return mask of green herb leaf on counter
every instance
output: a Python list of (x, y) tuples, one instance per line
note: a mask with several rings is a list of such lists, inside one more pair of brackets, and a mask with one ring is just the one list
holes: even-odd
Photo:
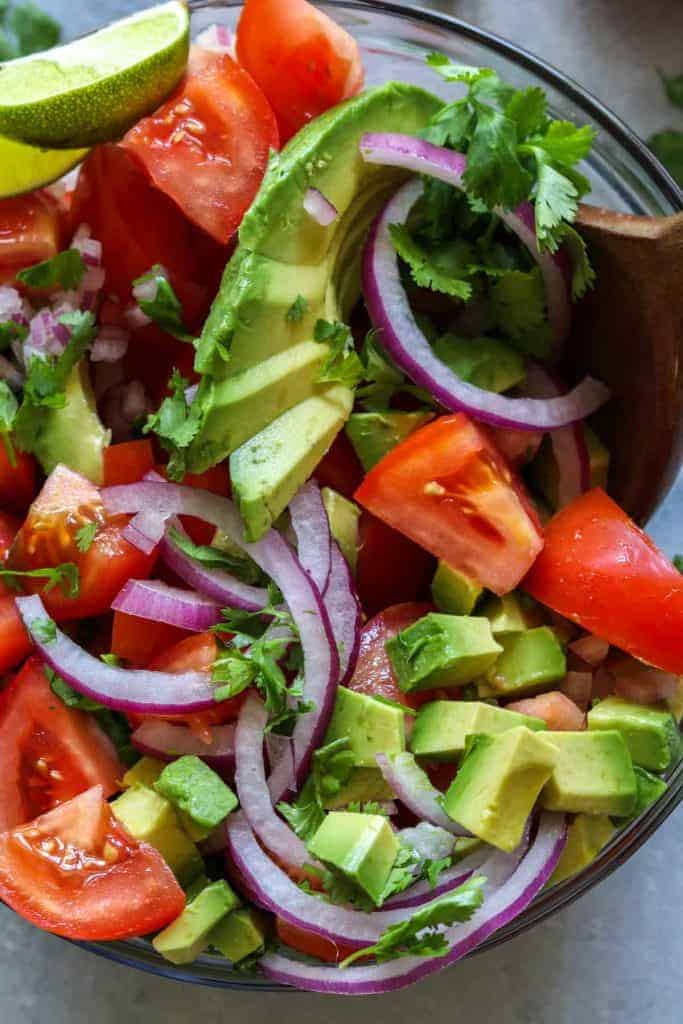
[(18, 272), (17, 279), (29, 288), (38, 289), (45, 289), (57, 287), (66, 290), (77, 289), (81, 283), (86, 269), (81, 253), (76, 249), (68, 249), (57, 254), (53, 257)]
[(317, 377), (320, 382), (338, 382), (349, 388), (354, 388), (363, 379), (364, 369), (360, 357), (356, 351), (352, 334), (348, 326), (338, 321), (331, 322), (320, 319), (316, 322), (314, 330), (314, 338), (316, 342), (329, 345), (329, 353)]
[(287, 311), (286, 316), (286, 321), (293, 323), (300, 321), (308, 310), (309, 306), (308, 300), (303, 295), (299, 294)]
[(648, 139), (648, 144), (655, 155), (666, 168), (679, 185), (683, 188), (683, 131), (665, 130), (655, 134)]
[(47, 567), (23, 571), (4, 568), (0, 569), (0, 579), (4, 580), (12, 589), (20, 590), (20, 580), (25, 578), (32, 579), (45, 580), (44, 592), (49, 592), (58, 585), (66, 598), (74, 598), (78, 596), (80, 588), (80, 576), (78, 566), (72, 562), (67, 562), (53, 567)]
[(163, 268), (159, 265), (154, 265), (151, 269), (142, 275), (133, 282), (133, 287), (152, 282), (156, 285), (156, 293), (153, 299), (137, 299), (138, 306), (152, 321), (164, 331), (179, 340), (191, 343), (195, 341), (194, 336), (187, 331), (183, 322), (183, 313), (182, 306)]

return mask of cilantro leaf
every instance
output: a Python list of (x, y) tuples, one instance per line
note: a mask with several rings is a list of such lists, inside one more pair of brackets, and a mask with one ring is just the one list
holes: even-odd
[(15, 341), (24, 341), (28, 335), (29, 331), (28, 327), (13, 320), (10, 320), (0, 323), (0, 350), (6, 349)]
[(227, 649), (220, 653), (212, 668), (212, 681), (225, 684), (217, 688), (215, 696), (217, 701), (231, 699), (241, 693), (253, 683), (258, 671), (256, 664), (248, 657), (237, 649)]
[(45, 289), (59, 287), (65, 290), (71, 290), (79, 287), (85, 272), (85, 265), (80, 251), (72, 248), (61, 252), (49, 259), (38, 263), (17, 273), (17, 279), (30, 288), (39, 289)]
[(683, 74), (667, 77), (662, 70), (658, 70), (661, 81), (667, 96), (671, 103), (678, 107), (683, 108)]
[(408, 845), (401, 844), (380, 899), (380, 905), (392, 896), (401, 892), (408, 888), (415, 882), (420, 870), (420, 857), (417, 851)]
[[(204, 412), (203, 390), (207, 377), (202, 383), (192, 402), (188, 404), (185, 392), (189, 385), (189, 381), (182, 377), (178, 370), (174, 369), (169, 385), (172, 394), (163, 401), (156, 413), (150, 415), (143, 429), (144, 435), (154, 431), (162, 446), (170, 455), (167, 471), (168, 478), (175, 481), (182, 480), (186, 472), (186, 457), (185, 452), (197, 435), (203, 423)], [(211, 388), (210, 382), (206, 387)]]
[(452, 863), (452, 857), (447, 857), (436, 860), (429, 860), (425, 862), (423, 870), (424, 874), (428, 881), (431, 889), (435, 888), (438, 882), (439, 878), (443, 871), (450, 867)]
[(547, 120), (547, 100), (544, 90), (536, 85), (523, 90), (519, 90), (515, 92), (507, 104), (505, 110), (505, 115), (516, 124), (518, 137), (523, 138), (532, 133), (538, 132), (542, 130)]
[(312, 774), (302, 788), (294, 803), (279, 802), (277, 809), (300, 839), (306, 842), (311, 838), (323, 822), (325, 817), (325, 813), (317, 797)]
[(146, 315), (164, 331), (179, 340), (192, 343), (196, 338), (186, 330), (183, 321), (183, 313), (182, 306), (163, 268), (159, 265), (155, 265), (132, 283), (134, 288), (152, 281), (156, 286), (156, 293), (153, 299), (137, 299), (138, 305), (142, 311)]
[(29, 624), (31, 633), (39, 642), (47, 645), (56, 641), (57, 637), (57, 630), (55, 622), (49, 618), (44, 620), (34, 620)]
[(31, 0), (16, 5), (10, 13), (9, 18), (9, 26), (17, 39), (19, 55), (27, 55), (51, 48), (59, 42), (61, 35), (60, 25), (48, 14), (42, 10)]
[(81, 527), (76, 533), (75, 537), (77, 549), (82, 553), (86, 553), (90, 548), (99, 529), (99, 523), (95, 522), (90, 522)]
[(278, 810), (286, 819), (297, 835), (307, 842), (317, 830), (325, 818), (324, 805), (325, 799), (337, 794), (350, 777), (354, 765), (355, 759), (351, 751), (348, 737), (342, 737), (316, 750), (313, 756), (311, 772), (295, 801), (291, 804), (281, 802), (278, 806)]
[[(579, 193), (573, 182), (566, 176), (557, 171), (553, 165), (542, 158), (539, 161), (535, 200), (536, 222), (536, 233), (541, 246), (555, 251), (558, 246), (556, 230), (566, 221), (573, 221), (578, 210)], [(535, 154), (540, 151), (534, 149)]]
[(580, 299), (594, 284), (596, 275), (589, 259), (585, 240), (571, 225), (565, 224), (562, 229), (562, 244), (569, 255), (572, 269), (572, 277), (571, 288), (573, 301)]
[(0, 380), (0, 435), (4, 444), (9, 462), (13, 468), (16, 464), (16, 458), (11, 437), (11, 433), (13, 429), (18, 408), (18, 402), (12, 391), (4, 380)]
[(418, 286), (431, 289), (451, 296), (462, 301), (467, 301), (472, 295), (472, 286), (468, 281), (451, 276), (443, 271), (434, 261), (428, 252), (412, 238), (405, 225), (394, 224), (389, 226), (392, 242), (399, 256), (409, 267), (413, 279)]
[(0, 568), (0, 579), (5, 580), (12, 589), (20, 589), (19, 580), (24, 578), (33, 579), (43, 579), (47, 581), (44, 587), (46, 593), (58, 586), (66, 598), (74, 598), (78, 596), (80, 589), (80, 576), (78, 566), (72, 562), (67, 562), (53, 567), (45, 567), (32, 570), (15, 570), (7, 568)]
[(648, 144), (655, 155), (667, 169), (677, 183), (683, 188), (683, 131), (665, 130), (652, 135), (648, 140)]
[(223, 547), (195, 544), (190, 537), (171, 526), (168, 533), (170, 540), (184, 553), (207, 568), (222, 569), (244, 582), (256, 585), (264, 583), (264, 575), (257, 565), (243, 552), (237, 549), (233, 550), (227, 550)]
[(516, 123), (487, 104), (477, 102), (474, 106), (476, 116), (474, 128), (471, 134), (467, 151), (467, 168), (463, 177), (467, 190), (480, 199), (490, 208), (499, 206), (505, 209), (513, 209), (529, 195), (533, 181), (532, 176), (519, 160)]
[(299, 294), (287, 311), (285, 318), (287, 322), (293, 323), (301, 321), (301, 320), (310, 307), (308, 301), (303, 295)]
[(352, 334), (348, 326), (338, 321), (331, 322), (320, 319), (316, 322), (314, 330), (314, 338), (316, 342), (329, 345), (329, 352), (318, 375), (318, 382), (338, 382), (349, 388), (354, 388), (363, 378), (363, 365), (356, 351)]
[(673, 564), (677, 570), (681, 573), (683, 573), (683, 555), (679, 554), (674, 555), (672, 560)]
[(425, 57), (426, 63), (431, 67), (447, 82), (463, 82), (471, 85), (485, 77), (493, 76), (497, 74), (491, 69), (483, 67), (455, 64), (444, 54), (434, 50)]
[(552, 340), (552, 331), (546, 314), (545, 301), (545, 292), (540, 269), (536, 267), (528, 272), (513, 270), (500, 277), (491, 285), (490, 292), (491, 307), (497, 326), (521, 351), (541, 357), (547, 356)]

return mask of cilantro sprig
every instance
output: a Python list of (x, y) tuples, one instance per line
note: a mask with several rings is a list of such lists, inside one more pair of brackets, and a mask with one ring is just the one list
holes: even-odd
[(18, 272), (16, 276), (18, 280), (28, 287), (35, 289), (45, 289), (57, 287), (67, 290), (77, 289), (81, 283), (86, 269), (80, 250), (73, 248), (58, 253), (50, 259), (40, 262)]
[(299, 293), (294, 301), (287, 311), (285, 317), (286, 321), (290, 323), (296, 323), (301, 321), (309, 308), (309, 303), (307, 299)]
[(49, 592), (58, 586), (66, 598), (76, 598), (80, 591), (80, 573), (77, 565), (72, 562), (65, 562), (53, 567), (46, 567), (30, 570), (16, 570), (9, 568), (0, 568), (0, 578), (14, 590), (21, 591), (20, 580), (27, 579), (45, 580), (44, 592)]
[(246, 583), (257, 585), (264, 583), (264, 575), (257, 565), (244, 552), (227, 550), (216, 546), (195, 544), (187, 535), (172, 527), (169, 531), (169, 539), (184, 553), (207, 568), (224, 570)]
[(167, 471), (168, 479), (176, 481), (182, 480), (186, 472), (186, 450), (196, 437), (202, 425), (204, 416), (204, 405), (197, 395), (190, 403), (185, 395), (190, 382), (183, 377), (178, 370), (174, 369), (169, 385), (172, 394), (164, 400), (157, 411), (149, 416), (143, 428), (143, 434), (154, 432), (161, 444), (170, 456)]
[(153, 298), (147, 299), (137, 298), (137, 302), (142, 312), (164, 331), (181, 341), (192, 343), (195, 339), (193, 335), (187, 331), (183, 321), (183, 312), (182, 305), (171, 284), (163, 267), (157, 264), (132, 282), (134, 288), (144, 284), (151, 283), (155, 285), (156, 290)]
[(319, 343), (329, 345), (329, 352), (317, 377), (320, 382), (340, 383), (354, 389), (363, 378), (364, 371), (362, 362), (356, 350), (352, 334), (348, 326), (338, 321), (331, 322), (319, 318), (314, 327), (314, 340)]

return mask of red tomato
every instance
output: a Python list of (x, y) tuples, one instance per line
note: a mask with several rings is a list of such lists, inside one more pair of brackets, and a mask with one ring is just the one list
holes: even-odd
[(329, 487), (348, 498), (352, 497), (354, 492), (363, 480), (363, 469), (350, 441), (343, 430), (336, 437), (332, 445), (317, 467), (314, 475), (321, 487)]
[[(114, 597), (129, 578), (147, 578), (156, 560), (156, 551), (147, 556), (125, 540), (122, 535), (127, 517), (108, 517), (104, 512), (98, 488), (83, 477), (60, 464), (53, 472), (29, 510), (28, 515), (11, 548), (8, 563), (12, 569), (25, 570), (56, 566), (68, 562), (77, 563), (79, 570), (79, 595), (70, 599), (59, 586), (46, 591), (41, 580), (22, 580), (26, 590), (33, 593), (39, 592), (50, 614), (60, 621), (98, 615), (108, 611)], [(79, 529), (94, 523), (99, 526), (87, 551), (81, 552), (76, 544)]]
[(152, 660), (170, 647), (188, 637), (188, 631), (162, 622), (157, 622), (120, 612), (114, 611), (111, 641), (111, 652), (138, 668), (145, 667)]
[(106, 941), (147, 934), (162, 928), (181, 913), (185, 905), (185, 895), (162, 857), (152, 846), (134, 840), (117, 821), (105, 800), (100, 785), (94, 787), (27, 824), (0, 835), (0, 898), (20, 915), (43, 929), (71, 939)]
[(546, 722), (549, 729), (555, 731), (579, 731), (586, 728), (586, 716), (576, 704), (562, 692), (554, 691), (508, 704), (507, 708), (518, 713), (538, 718)]
[(402, 534), (368, 512), (363, 511), (360, 520), (360, 544), (356, 580), (358, 593), (366, 613), (372, 615), (392, 604), (418, 600), (425, 595), (435, 570), (435, 560), (429, 553)]
[[(433, 610), (433, 604), (412, 602), (395, 605), (385, 610), (366, 623), (361, 632), (358, 660), (352, 679), (348, 685), (350, 689), (373, 696), (381, 696), (410, 707), (417, 707), (426, 700), (424, 694), (405, 694), (398, 686), (386, 649), (386, 642), (429, 612)], [(426, 699), (434, 699), (432, 692)]]
[(61, 228), (58, 204), (44, 191), (36, 191), (29, 194), (0, 201), (0, 281), (11, 281), (18, 270), (50, 258), (59, 251), (61, 243)]
[(33, 646), (17, 610), (13, 595), (1, 594), (0, 599), (0, 675), (20, 664), (30, 652)]
[(331, 940), (290, 923), (277, 916), (275, 920), (277, 934), (280, 941), (295, 950), (325, 962), (337, 963), (349, 956), (355, 951), (355, 947), (338, 944)]
[(544, 435), (541, 431), (525, 431), (508, 428), (491, 428), (490, 432), (497, 447), (501, 453), (514, 468), (520, 469), (534, 458), (542, 442)]
[(109, 446), (104, 451), (104, 486), (110, 486), (133, 483), (142, 479), (146, 473), (154, 468), (154, 454), (151, 440), (138, 440)]
[(514, 589), (530, 568), (543, 545), (540, 524), (520, 481), (515, 477), (487, 434), (463, 413), (441, 417), (416, 431), (385, 456), (369, 473), (354, 496), (359, 503), (430, 552), (499, 595)]
[(524, 582), (524, 588), (537, 599), (594, 634), (645, 662), (677, 675), (683, 674), (683, 576), (656, 546), (602, 490), (596, 489), (583, 495), (561, 510), (546, 526), (544, 549)]
[(37, 464), (35, 459), (32, 455), (15, 449), (14, 453), (15, 465), (10, 463), (4, 443), (0, 443), (0, 508), (23, 516), (36, 494), (37, 486)]
[(67, 707), (50, 689), (43, 665), (37, 658), (31, 658), (8, 687), (0, 695), (0, 833), (24, 823), (95, 785), (101, 785), (105, 795), (110, 796), (120, 788), (118, 783), (123, 771), (113, 746), (89, 714)]
[(228, 244), (259, 188), (268, 162), (270, 150), (278, 148), (279, 138), (275, 118), (266, 98), (251, 77), (227, 54), (194, 48), (190, 55), (187, 75), (172, 96), (154, 113), (138, 122), (125, 136), (122, 145), (136, 157), (154, 184), (173, 200), (190, 219), (220, 243)]
[[(188, 220), (168, 197), (153, 186), (131, 156), (122, 147), (109, 144), (95, 147), (82, 166), (73, 199), (72, 220), (74, 227), (86, 222), (103, 247), (103, 264), (107, 272), (105, 289), (124, 305), (130, 303), (132, 282), (159, 262), (167, 269), (172, 286), (182, 304), (185, 321), (189, 329), (194, 330), (200, 327), (216, 292), (227, 257), (226, 250)], [(136, 350), (138, 340), (147, 354), (146, 361), (149, 371), (161, 376), (161, 367), (150, 364), (148, 344), (160, 348), (166, 342), (175, 353), (181, 346), (154, 327), (147, 327), (137, 334), (129, 350)]]
[(286, 141), (311, 119), (358, 92), (363, 85), (364, 75), (358, 44), (346, 31), (306, 0), (246, 0), (238, 25), (236, 46), (238, 59), (261, 87), (276, 114), (282, 140)]

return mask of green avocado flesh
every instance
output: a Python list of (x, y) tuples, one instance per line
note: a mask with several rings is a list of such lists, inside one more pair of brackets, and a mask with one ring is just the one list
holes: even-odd
[(335, 811), (329, 813), (308, 844), (308, 849), (314, 857), (343, 874), (365, 891), (375, 903), (379, 903), (399, 849), (399, 841), (386, 817), (380, 815)]
[(460, 759), (464, 753), (468, 736), (475, 734), (497, 735), (513, 728), (524, 726), (533, 731), (546, 730), (546, 723), (542, 720), (477, 701), (435, 701), (424, 705), (416, 716), (410, 740), (411, 751), (417, 756), (432, 760), (452, 761)]
[(182, 913), (153, 939), (153, 946), (164, 958), (175, 964), (186, 964), (194, 961), (209, 944), (211, 934), (219, 922), (239, 906), (240, 901), (225, 880), (219, 880), (205, 886), (186, 906)]
[(405, 692), (467, 684), (482, 674), (494, 664), (502, 649), (493, 638), (488, 620), (483, 617), (472, 617), (430, 613), (388, 641), (386, 648), (400, 688)]
[(545, 737), (557, 751), (557, 759), (550, 778), (541, 795), (541, 805), (549, 810), (576, 813), (604, 814), (620, 817), (631, 815), (637, 798), (637, 782), (630, 754), (620, 733), (613, 731), (547, 732)]

